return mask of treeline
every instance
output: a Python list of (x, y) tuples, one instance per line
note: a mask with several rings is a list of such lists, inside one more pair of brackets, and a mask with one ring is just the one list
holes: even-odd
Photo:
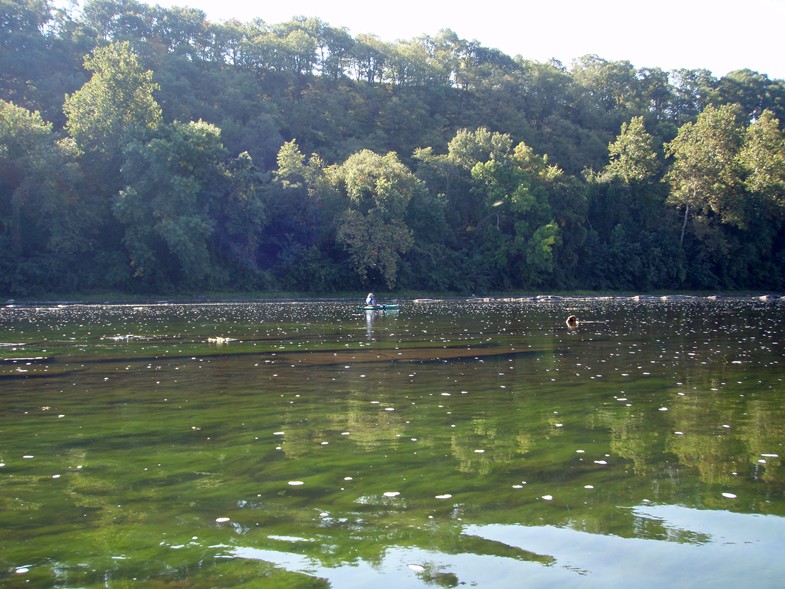
[(209, 290), (332, 292), (375, 289), (479, 293), (512, 289), (650, 290), (655, 289), (785, 289), (785, 82), (745, 69), (717, 79), (707, 70), (665, 71), (587, 55), (568, 67), (509, 56), (446, 31), (392, 44), (306, 17), (279, 24), (208, 21), (200, 10), (152, 6), (132, 0), (88, 0), (81, 10), (56, 8), (47, 0), (0, 0), (0, 292), (7, 296), (99, 290), (148, 293), (191, 293)]

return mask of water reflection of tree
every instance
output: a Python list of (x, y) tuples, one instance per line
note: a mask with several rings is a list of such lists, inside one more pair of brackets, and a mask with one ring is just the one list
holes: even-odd
[(626, 410), (606, 413), (604, 421), (610, 426), (610, 447), (613, 454), (631, 461), (636, 475), (645, 476), (651, 476), (652, 464), (661, 460), (662, 444), (660, 432), (653, 430), (646, 422), (645, 414), (639, 410), (630, 408)]
[[(634, 474), (650, 487), (653, 497), (665, 501), (686, 501), (698, 505), (714, 504), (721, 496), (716, 487), (735, 490), (741, 485), (762, 484), (766, 487), (748, 487), (746, 506), (761, 505), (754, 497), (767, 497), (771, 493), (782, 495), (785, 473), (781, 467), (781, 445), (785, 435), (785, 410), (775, 403), (741, 386), (738, 393), (717, 378), (685, 386), (676, 387), (658, 402), (647, 402), (643, 399), (632, 399), (630, 405), (605, 407), (599, 413), (599, 424), (609, 428), (611, 454), (630, 461)], [(695, 485), (694, 475), (705, 486)], [(675, 494), (666, 500), (665, 490)], [(739, 374), (727, 376), (738, 380)]]
[(672, 419), (674, 432), (681, 432), (668, 438), (667, 449), (678, 457), (682, 464), (695, 468), (700, 474), (701, 480), (707, 483), (729, 485), (741, 478), (769, 483), (785, 483), (779, 457), (762, 458), (764, 454), (775, 453), (771, 448), (780, 448), (785, 435), (785, 411), (762, 400), (739, 398), (731, 402), (728, 395), (720, 392), (709, 391), (678, 396), (669, 415)]
[(748, 449), (747, 458), (753, 466), (753, 479), (776, 484), (785, 485), (785, 471), (782, 467), (782, 445), (785, 440), (785, 410), (773, 410), (772, 403), (761, 400), (749, 401), (747, 410), (748, 420), (743, 429), (746, 434), (745, 439)]
[(526, 453), (531, 448), (533, 441), (530, 434), (525, 431), (511, 431), (495, 420), (484, 418), (476, 418), (471, 423), (456, 430), (451, 437), (451, 453), (458, 463), (458, 467), (461, 472), (479, 475), (488, 475), (493, 469), (494, 465), (503, 465), (508, 464), (518, 457)]
[[(716, 391), (695, 391), (685, 395), (680, 389), (673, 394), (667, 411), (658, 411), (652, 407), (642, 410), (630, 408), (623, 412), (616, 410), (604, 412), (603, 422), (610, 426), (611, 448), (613, 453), (630, 460), (637, 475), (653, 477), (670, 456), (676, 457), (680, 466), (695, 470), (702, 482), (713, 485), (732, 485), (744, 480), (783, 484), (780, 456), (773, 456), (785, 437), (785, 413), (763, 400), (730, 399), (727, 393)], [(671, 468), (669, 478), (675, 474)]]

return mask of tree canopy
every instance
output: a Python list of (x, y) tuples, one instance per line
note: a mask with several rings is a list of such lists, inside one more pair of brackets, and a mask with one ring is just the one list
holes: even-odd
[(587, 55), (568, 65), (512, 57), (448, 31), (390, 43), (306, 16), (286, 22), (210, 22), (200, 9), (151, 5), (135, 0), (86, 0), (82, 10), (57, 7), (48, 0), (0, 0), (0, 243), (7, 254), (0, 263), (0, 292), (8, 296), (113, 289), (125, 292), (158, 293), (238, 289), (324, 293), (372, 289), (473, 293), (514, 289), (785, 289), (785, 82), (751, 70), (739, 70), (717, 78), (705, 69), (668, 71)]

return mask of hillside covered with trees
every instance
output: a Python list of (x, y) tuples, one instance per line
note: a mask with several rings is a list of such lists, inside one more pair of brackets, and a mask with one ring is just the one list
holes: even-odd
[(200, 10), (154, 6), (133, 0), (87, 0), (81, 10), (57, 8), (47, 0), (0, 0), (0, 294), (8, 296), (114, 290), (129, 293), (194, 293), (216, 290), (328, 293), (370, 289), (477, 293), (510, 290), (785, 289), (785, 82), (745, 69), (717, 79), (707, 70), (666, 71), (588, 55), (568, 66), (509, 56), (446, 31), (392, 44), (308, 17), (286, 22), (209, 22)]

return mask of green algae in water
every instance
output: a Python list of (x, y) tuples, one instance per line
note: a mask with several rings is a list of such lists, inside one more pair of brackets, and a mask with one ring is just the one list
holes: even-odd
[[(397, 314), (360, 314), (348, 303), (108, 306), (0, 309), (3, 338), (31, 355), (47, 355), (47, 364), (0, 365), (0, 527), (3, 531), (0, 579), (4, 586), (319, 587), (377, 583), (406, 587), (471, 585), (506, 587), (525, 574), (531, 586), (623, 586), (634, 574), (637, 586), (690, 585), (735, 586), (753, 574), (761, 587), (777, 586), (784, 572), (778, 556), (783, 547), (785, 410), (781, 303), (692, 299), (683, 301), (569, 300), (550, 302), (406, 302)], [(571, 313), (584, 319), (575, 330), (564, 323)]]

